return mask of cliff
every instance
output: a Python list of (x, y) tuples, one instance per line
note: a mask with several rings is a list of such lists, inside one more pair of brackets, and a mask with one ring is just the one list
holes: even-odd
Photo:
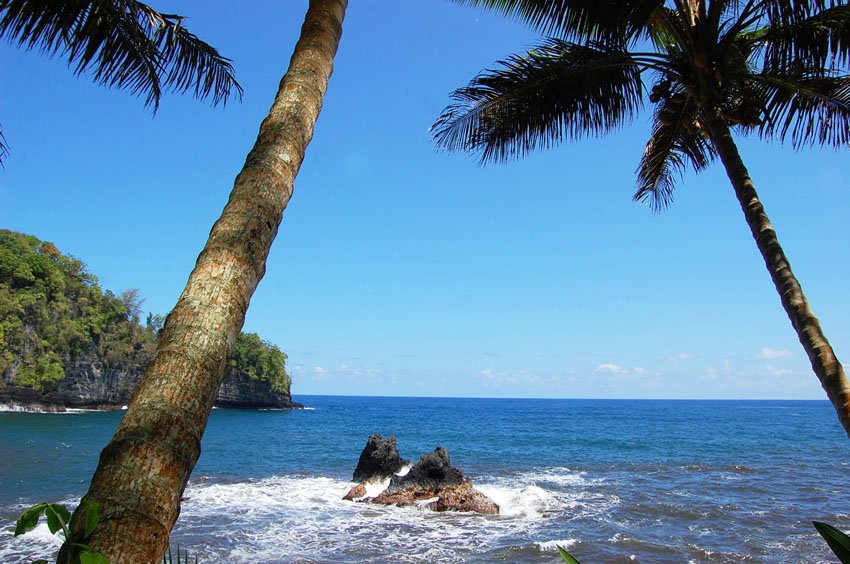
[[(137, 290), (128, 290), (118, 295), (100, 288), (98, 281), (78, 259), (64, 255), (53, 245), (28, 235), (0, 229), (0, 409), (59, 411), (69, 408), (116, 409), (126, 404), (154, 353), (157, 336), (165, 319), (158, 315), (148, 314), (146, 324), (140, 321), (142, 299)], [(228, 371), (215, 405), (227, 407), (291, 408), (290, 379), (285, 367), (287, 357), (278, 347), (251, 333), (241, 333), (236, 340)]]
[[(141, 369), (105, 368), (101, 362), (86, 359), (75, 362), (65, 373), (65, 378), (52, 387), (41, 390), (20, 386), (0, 384), (0, 408), (13, 411), (62, 412), (68, 409), (89, 409), (106, 410), (119, 409), (127, 404), (134, 388), (144, 374)], [(275, 391), (269, 382), (252, 378), (243, 370), (231, 367), (226, 374), (215, 403), (217, 407), (238, 408), (301, 408), (300, 404), (292, 403), (289, 391)]]

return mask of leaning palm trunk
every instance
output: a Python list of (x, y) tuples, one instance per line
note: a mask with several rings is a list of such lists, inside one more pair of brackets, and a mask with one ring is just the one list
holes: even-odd
[(713, 143), (723, 163), (752, 233), (788, 316), (810, 360), (812, 367), (833, 405), (846, 432), (850, 437), (850, 386), (843, 369), (809, 305), (783, 251), (757, 194), (748, 172), (740, 156), (728, 126), (721, 120), (717, 119), (711, 125), (711, 135)]
[[(341, 34), (341, 27), (347, 0), (311, 0), (301, 35), (268, 117), (262, 123), (257, 140), (237, 178), (229, 200), (215, 225), (179, 300), (165, 322), (154, 357), (129, 404), (128, 410), (109, 445), (103, 451), (86, 497), (100, 504), (102, 518), (88, 541), (91, 549), (105, 554), (112, 564), (162, 561), (172, 527), (179, 514), (181, 496), (200, 453), (201, 439), (236, 337), (242, 327), (251, 296), (265, 272), (265, 264), (319, 113)], [(81, 514), (74, 525), (80, 531), (86, 518)]]

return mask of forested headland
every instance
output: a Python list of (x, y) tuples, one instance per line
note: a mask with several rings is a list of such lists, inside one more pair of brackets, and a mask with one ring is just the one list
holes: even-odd
[[(12, 386), (32, 389), (45, 393), (58, 389), (70, 371), (83, 365), (97, 366), (98, 373), (117, 371), (128, 374), (137, 380), (152, 357), (158, 333), (165, 321), (162, 315), (149, 313), (143, 317), (143, 300), (138, 290), (130, 289), (116, 294), (100, 287), (96, 276), (89, 272), (81, 260), (61, 253), (55, 245), (32, 236), (7, 230), (0, 230), (0, 387)], [(290, 389), (290, 378), (286, 371), (287, 356), (276, 346), (251, 333), (241, 333), (237, 339), (231, 361), (231, 371), (288, 397)]]

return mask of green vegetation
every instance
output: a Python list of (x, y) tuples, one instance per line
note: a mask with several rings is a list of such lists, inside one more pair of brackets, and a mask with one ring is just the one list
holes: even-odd
[[(48, 528), (53, 535), (62, 530), (64, 537), (70, 548), (65, 555), (64, 562), (68, 564), (108, 564), (108, 560), (102, 553), (91, 551), (85, 542), (91, 535), (100, 520), (98, 503), (85, 498), (80, 506), (85, 512), (85, 524), (80, 530), (72, 531), (70, 527), (72, 516), (65, 506), (58, 504), (38, 503), (24, 511), (16, 523), (14, 536), (18, 536), (35, 528), (42, 514), (46, 517)], [(34, 564), (46, 563), (46, 560), (38, 560)]]
[[(78, 531), (72, 531), (70, 527), (72, 516), (66, 507), (60, 504), (51, 504), (44, 502), (37, 503), (24, 511), (16, 522), (14, 537), (27, 533), (36, 527), (42, 514), (45, 516), (51, 535), (61, 531), (66, 539), (70, 541), (70, 550), (63, 555), (61, 551), (56, 561), (63, 560), (68, 564), (109, 564), (109, 560), (101, 553), (91, 551), (85, 541), (90, 537), (100, 520), (99, 504), (86, 498), (81, 501), (81, 506), (85, 512), (85, 522), (82, 529)], [(163, 558), (163, 564), (189, 564), (189, 553), (178, 546), (176, 550), (176, 560), (171, 544)], [(48, 560), (36, 560), (32, 564), (47, 564)], [(193, 562), (198, 563), (197, 556)]]
[(561, 557), (566, 564), (580, 564), (578, 560), (574, 558), (571, 554), (559, 545), (555, 545)]
[[(140, 322), (142, 299), (135, 288), (117, 295), (101, 289), (95, 276), (87, 272), (84, 263), (74, 258), (61, 254), (55, 246), (32, 236), (0, 229), (0, 385), (9, 384), (43, 390), (49, 389), (64, 378), (66, 369), (79, 359), (101, 363), (106, 368), (117, 368), (141, 372), (153, 355), (157, 335), (165, 320), (159, 315), (149, 314), (144, 325)], [(239, 334), (231, 365), (245, 372), (252, 378), (269, 382), (275, 391), (289, 391), (290, 379), (285, 369), (286, 355), (277, 347), (254, 334)]]
[(75, 258), (62, 255), (55, 246), (31, 236), (0, 229), (0, 380), (5, 383), (41, 389), (64, 378), (64, 368), (82, 356), (95, 357), (107, 367), (143, 368), (152, 351), (153, 333), (140, 325), (138, 317), (138, 296), (136, 291), (125, 292), (121, 298), (99, 287), (96, 277), (87, 272), (84, 264)]
[(850, 564), (850, 537), (846, 534), (833, 526), (825, 523), (815, 521), (813, 524), (817, 530), (825, 540), (842, 564)]
[(256, 333), (241, 333), (237, 336), (231, 361), (231, 367), (243, 370), (251, 379), (269, 382), (273, 391), (288, 392), (290, 388), (290, 378), (285, 369), (285, 363), (288, 357), (275, 345), (261, 339)]

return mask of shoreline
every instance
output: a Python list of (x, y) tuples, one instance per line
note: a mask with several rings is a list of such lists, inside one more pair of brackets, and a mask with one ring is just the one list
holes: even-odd
[[(115, 402), (99, 402), (72, 404), (67, 404), (59, 395), (49, 392), (43, 392), (30, 388), (6, 385), (0, 387), (0, 412), (27, 413), (70, 413), (93, 412), (118, 411), (127, 409), (127, 401)], [(303, 404), (291, 401), (287, 404), (271, 404), (267, 402), (259, 402), (252, 404), (248, 402), (232, 401), (216, 402), (215, 408), (236, 409), (268, 409), (281, 410), (304, 409)]]

